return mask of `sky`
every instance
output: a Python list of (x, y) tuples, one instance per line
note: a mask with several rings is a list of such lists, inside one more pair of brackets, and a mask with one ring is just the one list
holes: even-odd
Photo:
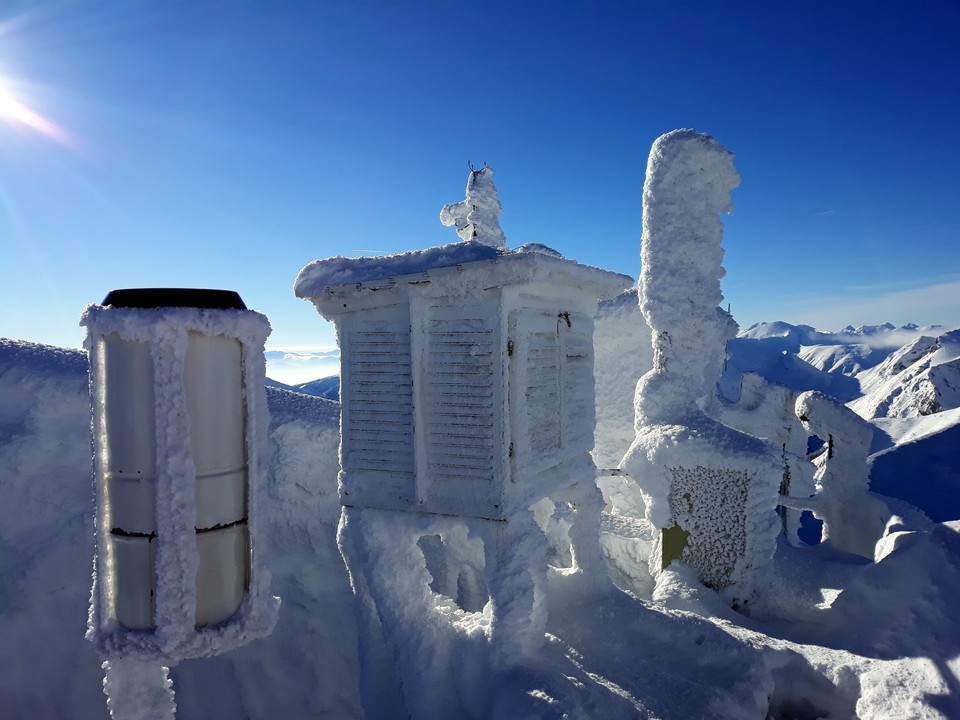
[(741, 327), (774, 319), (834, 330), (848, 324), (960, 324), (960, 3), (955, 0), (800, 2), (394, 2), (12, 2), (0, 3), (0, 336), (75, 348), (83, 342), (78, 320), (84, 306), (121, 287), (211, 287), (238, 290), (248, 306), (267, 314), (273, 329), (268, 348), (333, 345), (334, 329), (291, 292), (298, 270), (317, 258), (403, 252), (459, 241), (437, 218), (442, 205), (463, 200), (469, 162), (493, 166), (503, 208), (500, 222), (510, 246), (541, 242), (576, 260), (638, 277), (644, 171), (651, 142), (676, 127), (709, 132), (734, 153), (742, 181), (726, 224), (723, 293)]

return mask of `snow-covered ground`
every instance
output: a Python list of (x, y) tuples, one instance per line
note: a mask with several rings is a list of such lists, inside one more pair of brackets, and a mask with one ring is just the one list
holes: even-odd
[[(789, 418), (795, 398), (806, 390), (833, 390), (855, 410), (880, 406), (901, 380), (899, 412), (870, 417), (871, 488), (890, 518), (871, 559), (839, 551), (831, 542), (810, 547), (782, 536), (756, 599), (739, 613), (677, 564), (653, 580), (647, 566), (652, 534), (634, 486), (616, 474), (600, 479), (608, 502), (600, 533), (607, 570), (618, 586), (587, 587), (561, 572), (551, 573), (546, 641), (534, 658), (509, 667), (492, 661), (474, 632), (450, 640), (456, 661), (437, 671), (438, 697), (448, 698), (448, 717), (693, 718), (960, 718), (960, 618), (953, 609), (960, 594), (960, 479), (955, 458), (960, 414), (953, 388), (954, 336), (935, 329), (875, 329), (829, 334), (775, 323), (748, 329), (731, 343), (720, 408), (725, 423), (797, 449), (807, 438)], [(86, 356), (79, 352), (6, 339), (0, 342), (0, 616), (0, 704), (4, 717), (107, 718), (100, 659), (84, 636), (89, 601), (94, 529)], [(268, 385), (270, 415), (266, 561), (273, 575), (271, 591), (284, 599), (274, 634), (220, 657), (182, 662), (172, 670), (179, 718), (351, 718), (399, 716), (394, 662), (383, 642), (360, 637), (366, 630), (337, 543), (338, 404), (328, 400)], [(598, 467), (613, 467), (632, 441), (632, 387), (652, 363), (651, 343), (633, 293), (603, 305), (597, 320)]]
[[(85, 353), (0, 339), (0, 663), (0, 703), (4, 717), (57, 718), (170, 718), (173, 711), (165, 663), (192, 656), (171, 669), (178, 718), (592, 718), (874, 718), (960, 718), (960, 480), (954, 456), (960, 429), (960, 331), (944, 328), (847, 327), (835, 334), (783, 323), (758, 324), (738, 334), (735, 320), (720, 308), (722, 214), (739, 179), (731, 155), (712, 137), (682, 129), (654, 142), (644, 188), (643, 272), (638, 288), (615, 296), (631, 278), (576, 264), (541, 244), (507, 249), (491, 168), (471, 169), (464, 202), (443, 206), (441, 221), (455, 227), (463, 242), (389, 257), (321, 260), (303, 268), (295, 290), (336, 322), (345, 354), (342, 440), (338, 377), (265, 380), (257, 352), (243, 355), (242, 373), (219, 403), (244, 395), (216, 433), (181, 386), (215, 386), (224, 360), (202, 381), (190, 346), (224, 334), (246, 347), (261, 347), (268, 326), (261, 315), (238, 309), (216, 317), (202, 310), (87, 308), (86, 326), (143, 344), (167, 334), (175, 345), (149, 348), (158, 394), (146, 400), (98, 392), (112, 362), (91, 342), (96, 409), (157, 408), (123, 427), (154, 427), (156, 458), (117, 471), (157, 472), (153, 631), (113, 619), (114, 565), (108, 550), (94, 563), (94, 492), (91, 426)], [(190, 488), (201, 467), (193, 432), (248, 440), (231, 458), (251, 463), (245, 517), (254, 540), (246, 595), (238, 591), (224, 624), (193, 630), (201, 592), (184, 575), (201, 566), (192, 527), (219, 532), (229, 526), (199, 523), (201, 493)], [(337, 357), (323, 350), (302, 355), (270, 351), (267, 368), (314, 367)], [(130, 530), (109, 511), (99, 516), (101, 536)], [(110, 654), (104, 664), (83, 630)]]

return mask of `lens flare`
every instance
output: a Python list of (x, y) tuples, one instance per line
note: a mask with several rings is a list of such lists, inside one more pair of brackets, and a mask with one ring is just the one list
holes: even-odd
[(10, 125), (28, 128), (56, 141), (68, 146), (73, 145), (70, 135), (57, 125), (29, 107), (15, 96), (10, 90), (0, 85), (0, 119)]

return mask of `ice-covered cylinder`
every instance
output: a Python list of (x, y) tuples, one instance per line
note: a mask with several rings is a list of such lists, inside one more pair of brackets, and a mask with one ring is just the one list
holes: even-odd
[[(258, 476), (256, 445), (264, 438), (263, 345), (270, 326), (262, 315), (248, 310), (237, 293), (223, 290), (139, 289), (111, 291), (101, 304), (87, 307), (82, 322), (88, 329), (97, 485), (98, 547), (90, 631), (105, 651), (137, 649), (174, 659), (213, 653), (196, 635), (206, 627), (221, 634), (226, 625), (256, 624), (259, 629), (246, 638), (239, 631), (234, 646), (269, 631), (272, 602), (253, 587), (251, 501)], [(219, 642), (221, 651), (233, 645)]]

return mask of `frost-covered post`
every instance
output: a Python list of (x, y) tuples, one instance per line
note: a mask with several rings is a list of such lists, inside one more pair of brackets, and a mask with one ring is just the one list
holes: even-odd
[(796, 403), (796, 415), (808, 432), (824, 440), (823, 452), (815, 459), (817, 469), (814, 477), (817, 493), (813, 499), (789, 498), (795, 507), (813, 510), (814, 514), (823, 521), (823, 540), (837, 549), (873, 559), (875, 546), (882, 535), (890, 513), (885, 503), (869, 492), (869, 473), (868, 458), (872, 436), (871, 426), (846, 406), (818, 391), (806, 391), (798, 397)]
[(460, 202), (446, 205), (441, 209), (440, 219), (443, 226), (455, 226), (462, 240), (478, 242), (495, 247), (506, 247), (506, 238), (499, 224), (499, 218), (502, 208), (492, 176), (494, 171), (484, 163), (483, 169), (477, 170), (471, 169), (466, 188), (466, 199)]
[(716, 355), (722, 355), (728, 329), (719, 321), (718, 307), (723, 300), (719, 280), (724, 276), (722, 240), (723, 224), (717, 215), (733, 211), (729, 193), (739, 185), (740, 178), (733, 165), (733, 156), (712, 137), (689, 130), (678, 130), (658, 138), (651, 148), (643, 194), (643, 227), (641, 243), (640, 308), (652, 333), (655, 367), (641, 379), (636, 395), (637, 425), (699, 415), (699, 398), (706, 393), (714, 394)]
[(88, 305), (80, 322), (87, 330), (94, 439), (94, 483), (96, 502), (96, 550), (88, 634), (105, 660), (105, 689), (113, 718), (172, 718), (175, 702), (166, 669), (182, 659), (215, 655), (270, 633), (280, 601), (268, 594), (269, 578), (259, 553), (260, 515), (267, 425), (263, 349), (270, 327), (264, 315), (248, 310), (235, 292), (160, 288), (111, 291), (101, 305)]
[[(783, 479), (780, 490), (781, 495), (806, 498), (814, 494), (815, 488), (814, 477), (815, 466), (807, 459), (809, 434), (795, 414), (795, 408), (798, 392), (785, 386), (769, 382), (757, 373), (747, 371), (740, 379), (740, 400), (734, 404), (727, 404), (722, 407), (722, 421), (729, 426), (764, 439), (780, 448), (783, 467)], [(799, 536), (802, 510), (798, 510), (791, 500), (780, 504), (781, 523), (788, 542), (794, 545), (804, 545)]]
[(690, 130), (678, 130), (657, 138), (651, 149), (643, 195), (642, 266), (639, 303), (652, 335), (654, 366), (638, 383), (635, 404), (636, 439), (620, 466), (638, 482), (645, 497), (647, 518), (662, 531), (651, 560), (655, 575), (676, 559), (694, 568), (703, 583), (722, 591), (734, 602), (749, 600), (754, 572), (772, 556), (777, 526), (774, 510), (782, 470), (775, 447), (723, 425), (703, 412), (710, 407), (729, 324), (719, 313), (723, 226), (717, 214), (731, 212), (730, 192), (740, 184), (731, 153), (710, 136)]

